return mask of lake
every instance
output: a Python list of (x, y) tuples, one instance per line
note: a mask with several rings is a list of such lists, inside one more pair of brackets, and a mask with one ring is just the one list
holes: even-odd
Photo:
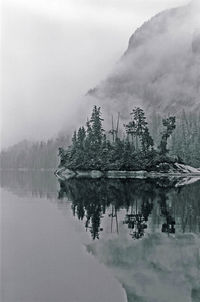
[(8, 302), (146, 302), (200, 302), (200, 181), (194, 182), (190, 179), (190, 184), (186, 185), (175, 180), (162, 179), (108, 180), (80, 179), (58, 180), (51, 171), (1, 171), (0, 183), (1, 187), (1, 302)]

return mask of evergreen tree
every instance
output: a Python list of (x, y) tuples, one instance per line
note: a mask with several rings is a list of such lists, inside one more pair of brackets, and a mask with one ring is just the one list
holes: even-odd
[(74, 147), (76, 145), (77, 137), (76, 131), (75, 130), (72, 138), (72, 143)]
[(136, 145), (136, 150), (138, 150), (138, 138), (140, 138), (142, 136), (145, 129), (147, 125), (145, 114), (142, 108), (136, 107), (138, 108), (133, 109), (131, 114), (135, 123), (135, 129)]
[(126, 132), (128, 136), (129, 139), (129, 135), (131, 136), (132, 144), (133, 146), (133, 139), (135, 135), (135, 130), (136, 124), (135, 126), (135, 121), (131, 121), (127, 124), (124, 124)]
[(108, 142), (105, 133), (103, 136), (103, 140), (102, 142), (100, 158), (101, 158), (101, 166), (102, 170), (106, 170), (108, 168), (109, 164), (109, 154), (111, 150), (111, 146), (109, 142)]
[(137, 138), (136, 139), (136, 150), (138, 150), (138, 138), (140, 138), (141, 139), (147, 126), (146, 118), (144, 112), (141, 108), (137, 107), (138, 108), (133, 109), (131, 113), (130, 114), (132, 118), (132, 119), (129, 123), (124, 125), (126, 130), (126, 133), (132, 137), (132, 143), (133, 141), (133, 137)]
[(103, 119), (101, 117), (101, 112), (100, 107), (98, 107), (95, 105), (93, 109), (91, 119), (90, 118), (91, 132), (92, 136), (91, 137), (91, 144), (93, 145), (94, 151), (98, 152), (102, 142), (103, 136), (104, 131), (105, 131), (102, 127), (102, 123)]
[(85, 146), (85, 144), (86, 132), (84, 127), (80, 127), (78, 131), (77, 137), (77, 141), (76, 142), (79, 149), (80, 150), (84, 151), (83, 150)]
[(162, 155), (166, 155), (169, 150), (167, 148), (167, 141), (168, 139), (171, 135), (176, 127), (176, 120), (175, 116), (171, 116), (167, 118), (162, 120), (163, 125), (166, 129), (163, 131), (161, 141), (159, 147), (161, 156)]
[(133, 160), (132, 155), (132, 154), (134, 151), (134, 150), (131, 145), (128, 139), (128, 137), (124, 142), (124, 150), (122, 158), (122, 170), (130, 170), (132, 165)]
[(146, 126), (142, 134), (141, 139), (142, 149), (144, 153), (147, 153), (148, 152), (150, 147), (153, 148), (154, 144), (154, 142), (149, 132), (149, 130)]

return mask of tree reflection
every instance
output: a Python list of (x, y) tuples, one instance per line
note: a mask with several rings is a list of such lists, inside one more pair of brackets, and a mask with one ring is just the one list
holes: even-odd
[(119, 231), (118, 218), (117, 211), (116, 206), (115, 208), (112, 204), (112, 210), (110, 214), (107, 216), (111, 217), (111, 233), (113, 232), (113, 228), (114, 220), (115, 219), (116, 228), (116, 232), (119, 233)]
[[(58, 193), (58, 198), (62, 199), (66, 198), (71, 201), (73, 215), (83, 222), (87, 231), (90, 231), (92, 239), (99, 239), (100, 233), (103, 229), (102, 224), (102, 219), (108, 217), (110, 220), (110, 232), (116, 231), (118, 234), (121, 223), (127, 226), (133, 239), (141, 239), (151, 224), (151, 230), (158, 226), (163, 233), (171, 234), (175, 234), (175, 220), (178, 219), (178, 225), (176, 226), (184, 232), (193, 221), (196, 225), (195, 229), (199, 231), (200, 219), (200, 208), (197, 199), (197, 193), (200, 193), (200, 184), (195, 184), (190, 186), (191, 192), (186, 201), (184, 198), (186, 187), (176, 188), (173, 182), (167, 179), (152, 180), (152, 179), (117, 180), (93, 179), (71, 179), (64, 181), (59, 180), (60, 185), (60, 189)], [(124, 210), (126, 211), (123, 221), (118, 221), (118, 213)], [(189, 228), (194, 231), (194, 226)]]
[(146, 198), (142, 200), (141, 208), (142, 209), (138, 210), (138, 203), (136, 199), (135, 212), (131, 206), (131, 213), (129, 214), (127, 213), (123, 222), (123, 223), (128, 225), (128, 228), (132, 230), (131, 234), (132, 238), (137, 239), (139, 239), (143, 237), (144, 235), (144, 230), (147, 229), (147, 224), (149, 215), (150, 215), (153, 208), (153, 200), (149, 201), (149, 200), (150, 199)]
[(170, 233), (174, 234), (175, 232), (175, 219), (172, 215), (170, 211), (168, 206), (167, 205), (167, 199), (168, 199), (167, 195), (165, 191), (164, 191), (160, 193), (160, 198), (159, 202), (160, 206), (161, 215), (165, 217), (166, 221), (166, 222), (162, 224), (162, 226), (161, 231), (169, 234)]

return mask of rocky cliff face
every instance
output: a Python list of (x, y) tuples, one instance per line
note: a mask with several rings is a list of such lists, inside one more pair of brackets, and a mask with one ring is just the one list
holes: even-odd
[(107, 112), (120, 111), (124, 116), (127, 115), (127, 111), (137, 105), (140, 105), (147, 110), (151, 111), (155, 110), (165, 113), (176, 113), (182, 111), (183, 108), (188, 111), (195, 111), (200, 109), (200, 11), (199, 0), (194, 0), (188, 5), (180, 8), (176, 8), (165, 11), (157, 15), (147, 22), (142, 25), (130, 38), (128, 48), (113, 72), (108, 78), (97, 87), (89, 91), (88, 98), (104, 107)]

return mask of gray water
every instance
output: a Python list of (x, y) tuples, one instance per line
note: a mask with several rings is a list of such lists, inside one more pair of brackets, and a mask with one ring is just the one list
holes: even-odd
[(133, 302), (200, 302), (200, 181), (186, 186), (180, 186), (176, 181), (158, 180), (89, 180), (85, 179), (71, 180), (66, 182), (58, 181), (52, 172), (31, 172), (1, 171), (1, 302), (8, 302), (103, 302)]

